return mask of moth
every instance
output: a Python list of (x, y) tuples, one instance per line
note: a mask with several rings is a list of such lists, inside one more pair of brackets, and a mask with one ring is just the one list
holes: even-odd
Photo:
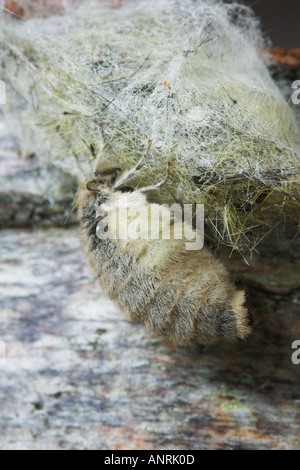
[[(245, 292), (236, 289), (225, 267), (212, 254), (209, 249), (186, 250), (186, 238), (178, 239), (172, 237), (168, 239), (145, 237), (139, 239), (105, 236), (105, 223), (109, 222), (116, 229), (123, 225), (128, 226), (130, 209), (138, 209), (145, 214), (141, 226), (145, 224), (151, 210), (158, 211), (163, 208), (158, 204), (151, 204), (147, 198), (148, 191), (159, 190), (167, 178), (155, 185), (137, 189), (128, 188), (128, 184), (145, 163), (145, 155), (135, 167), (122, 175), (120, 168), (101, 169), (97, 166), (92, 176), (79, 187), (76, 201), (82, 234), (81, 238), (93, 273), (103, 292), (116, 302), (120, 309), (128, 315), (131, 320), (142, 323), (159, 335), (166, 335), (177, 345), (186, 345), (194, 343), (212, 344), (223, 338), (227, 340), (243, 339), (250, 333), (253, 320), (245, 305)], [(164, 206), (163, 211), (163, 219), (168, 218), (172, 221), (174, 227), (182, 222), (175, 220)]]

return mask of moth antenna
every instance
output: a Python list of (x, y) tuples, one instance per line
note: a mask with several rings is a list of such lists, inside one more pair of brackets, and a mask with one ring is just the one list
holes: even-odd
[(100, 122), (99, 127), (101, 134), (101, 139), (100, 148), (97, 157), (96, 156), (95, 168), (94, 172), (96, 173), (99, 168), (100, 168), (103, 161), (104, 150), (106, 146), (106, 141), (105, 134), (103, 128), (103, 126)]
[(168, 162), (167, 167), (167, 172), (165, 178), (155, 185), (148, 186), (143, 188), (139, 188), (139, 191), (144, 193), (145, 192), (151, 191), (153, 190), (157, 190), (166, 183), (169, 178), (171, 162)]
[(127, 172), (117, 180), (113, 187), (116, 189), (120, 188), (124, 184), (131, 180), (140, 169), (144, 166), (146, 158), (148, 155), (152, 144), (152, 140), (148, 140), (148, 145), (145, 153), (141, 159), (139, 161), (135, 167)]

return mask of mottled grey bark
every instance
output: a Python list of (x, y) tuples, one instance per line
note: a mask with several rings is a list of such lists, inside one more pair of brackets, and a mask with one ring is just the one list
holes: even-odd
[(51, 202), (43, 196), (30, 193), (26, 193), (13, 191), (7, 192), (0, 192), (0, 215), (1, 227), (13, 227), (18, 228), (21, 226), (37, 226), (41, 227), (50, 226), (62, 226), (76, 224), (77, 222), (76, 214), (72, 210), (72, 199), (67, 199)]
[[(34, 227), (61, 226), (65, 227), (77, 223), (76, 215), (72, 207), (77, 185), (74, 183), (70, 194), (71, 177), (54, 169), (53, 167), (45, 168), (34, 154), (29, 152), (26, 156), (21, 156), (20, 145), (13, 134), (9, 134), (7, 129), (0, 121), (0, 228), (17, 228), (21, 226)], [(55, 185), (55, 192), (51, 187)], [(62, 193), (66, 185), (65, 193)]]
[[(1, 268), (0, 272), (1, 306), (0, 339), (6, 343), (6, 364), (0, 365), (0, 447), (31, 449), (196, 449), (205, 448), (245, 449), (252, 448), (291, 449), (300, 447), (300, 367), (291, 363), (291, 342), (300, 337), (299, 292), (299, 258), (283, 261), (267, 268), (263, 260), (248, 270), (255, 287), (247, 288), (248, 305), (256, 315), (256, 325), (249, 339), (241, 343), (189, 348), (175, 347), (165, 339), (156, 336), (140, 325), (131, 323), (101, 293), (90, 277), (80, 247), (78, 229), (48, 229), (43, 231), (17, 230), (1, 230)], [(241, 266), (237, 260), (233, 270)], [(281, 275), (289, 271), (290, 278)]]

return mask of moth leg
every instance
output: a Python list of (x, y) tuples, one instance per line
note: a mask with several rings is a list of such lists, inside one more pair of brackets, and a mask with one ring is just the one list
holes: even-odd
[(134, 168), (126, 172), (114, 185), (114, 189), (118, 189), (134, 177), (137, 172), (144, 166), (145, 162), (145, 160), (150, 150), (152, 142), (152, 140), (149, 140), (146, 152)]
[(148, 186), (143, 188), (139, 188), (139, 191), (144, 192), (142, 193), (154, 190), (157, 190), (166, 183), (169, 177), (170, 172), (170, 168), (171, 164), (169, 161), (167, 167), (167, 172), (165, 178), (155, 185)]

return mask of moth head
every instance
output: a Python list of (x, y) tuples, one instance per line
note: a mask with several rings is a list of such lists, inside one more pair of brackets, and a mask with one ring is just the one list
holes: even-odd
[(78, 216), (81, 223), (84, 228), (88, 230), (95, 230), (95, 220), (97, 216), (97, 212), (102, 204), (106, 202), (112, 192), (112, 188), (108, 186), (104, 180), (94, 174), (87, 182), (83, 182), (81, 183), (77, 194), (75, 203), (78, 209)]
[(108, 184), (101, 178), (94, 178), (86, 183), (86, 189), (89, 191), (96, 193), (101, 193), (109, 188)]
[(86, 197), (85, 201), (86, 201), (85, 205), (90, 214), (100, 206), (107, 201), (113, 190), (111, 186), (108, 185), (106, 181), (99, 177), (95, 177), (88, 181), (85, 186), (87, 191), (85, 191)]
[[(111, 191), (115, 190), (114, 185), (117, 179), (117, 175), (119, 174), (120, 170), (119, 168), (116, 169), (108, 170), (104, 172), (102, 171), (98, 176), (95, 172), (94, 178), (86, 183), (86, 188), (87, 190), (96, 194), (101, 194), (108, 195)], [(123, 192), (132, 192), (133, 188), (127, 185), (123, 184), (119, 186), (117, 190)]]
[(121, 168), (112, 167), (114, 168), (101, 169), (97, 169), (94, 174), (92, 179), (86, 183), (86, 190), (96, 193), (110, 192), (108, 190), (113, 188), (114, 184), (116, 181), (118, 176), (121, 172)]

